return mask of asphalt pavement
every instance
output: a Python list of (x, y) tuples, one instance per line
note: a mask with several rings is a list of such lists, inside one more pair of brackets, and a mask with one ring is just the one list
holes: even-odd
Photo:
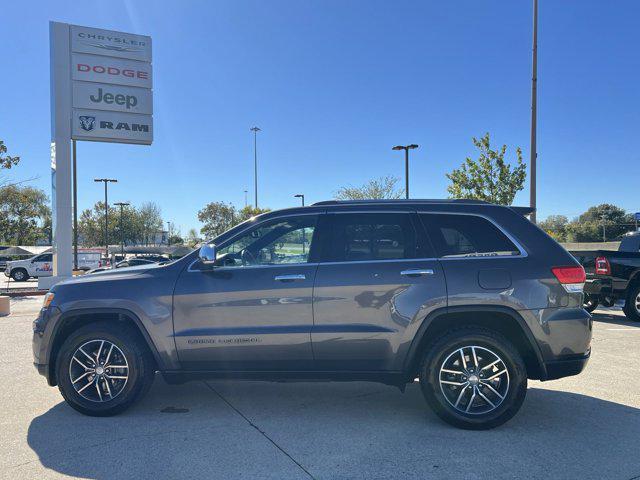
[(48, 387), (32, 366), (31, 323), (43, 298), (24, 297), (12, 299), (12, 316), (0, 318), (0, 478), (12, 479), (81, 478), (101, 479), (194, 478), (235, 479), (240, 478), (309, 479), (407, 478), (496, 479), (506, 478), (583, 479), (640, 479), (640, 324), (629, 323), (618, 309), (596, 310), (592, 358), (583, 375), (551, 382), (531, 382), (527, 398), (518, 416), (495, 430), (476, 432), (458, 430), (441, 422), (427, 407), (416, 383), (403, 394), (397, 388), (368, 383), (281, 383), (200, 381), (174, 387), (157, 378), (148, 396), (120, 417), (93, 418), (80, 415), (65, 404), (56, 388)]

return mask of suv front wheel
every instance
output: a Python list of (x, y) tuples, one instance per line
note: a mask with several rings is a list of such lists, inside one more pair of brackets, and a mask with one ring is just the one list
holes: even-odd
[(154, 375), (153, 358), (134, 330), (130, 326), (116, 325), (107, 322), (99, 322), (86, 325), (73, 332), (63, 343), (58, 356), (56, 372), (59, 388), (65, 400), (76, 410), (89, 416), (109, 416), (117, 414), (125, 410), (146, 393), (152, 383)]
[(506, 422), (518, 412), (526, 396), (527, 384), (526, 368), (520, 355), (510, 342), (497, 332), (478, 327), (466, 327), (448, 331), (427, 347), (420, 369), (420, 380), (423, 393), (428, 403), (437, 415), (446, 422), (460, 428), (478, 430), (494, 428)]

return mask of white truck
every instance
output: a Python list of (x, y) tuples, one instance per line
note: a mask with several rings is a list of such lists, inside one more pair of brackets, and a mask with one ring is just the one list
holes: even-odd
[[(26, 281), (30, 278), (36, 278), (49, 276), (53, 275), (52, 253), (44, 253), (24, 260), (8, 261), (4, 274), (16, 281)], [(78, 252), (78, 269), (87, 271), (102, 266), (101, 253), (98, 251), (86, 251), (84, 252)]]

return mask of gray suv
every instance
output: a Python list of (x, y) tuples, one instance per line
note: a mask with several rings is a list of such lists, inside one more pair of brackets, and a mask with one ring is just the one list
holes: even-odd
[(528, 379), (549, 380), (580, 373), (589, 359), (592, 322), (583, 305), (584, 270), (570, 254), (523, 216), (524, 210), (474, 201), (410, 200), (404, 201), (331, 201), (263, 214), (235, 227), (180, 260), (165, 264), (108, 271), (59, 283), (49, 292), (34, 326), (33, 347), (36, 367), (52, 386), (57, 384), (65, 400), (75, 409), (87, 415), (106, 416), (122, 412), (146, 392), (158, 371), (171, 384), (202, 377), (271, 380), (375, 381), (401, 388), (419, 378), (425, 399), (439, 417), (458, 427), (478, 430), (498, 426), (512, 417), (524, 403)]

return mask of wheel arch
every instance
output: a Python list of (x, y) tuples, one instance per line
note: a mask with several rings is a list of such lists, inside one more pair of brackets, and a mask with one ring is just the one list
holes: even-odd
[(48, 381), (49, 385), (53, 386), (57, 384), (56, 373), (56, 365), (58, 352), (66, 339), (73, 330), (87, 324), (98, 321), (112, 321), (121, 322), (132, 326), (139, 335), (140, 340), (145, 344), (152, 354), (155, 364), (156, 369), (161, 368), (162, 362), (156, 347), (139, 317), (133, 312), (127, 309), (115, 308), (90, 308), (88, 309), (81, 309), (64, 312), (56, 323), (51, 339), (48, 360)]
[(495, 305), (470, 305), (472, 306), (445, 307), (430, 313), (423, 321), (411, 345), (405, 358), (403, 369), (407, 374), (409, 379), (415, 379), (424, 350), (428, 344), (446, 331), (460, 326), (475, 326), (487, 328), (497, 331), (507, 337), (522, 356), (527, 370), (527, 377), (533, 379), (546, 379), (546, 368), (538, 345), (531, 331), (522, 317), (517, 311), (507, 307)]

